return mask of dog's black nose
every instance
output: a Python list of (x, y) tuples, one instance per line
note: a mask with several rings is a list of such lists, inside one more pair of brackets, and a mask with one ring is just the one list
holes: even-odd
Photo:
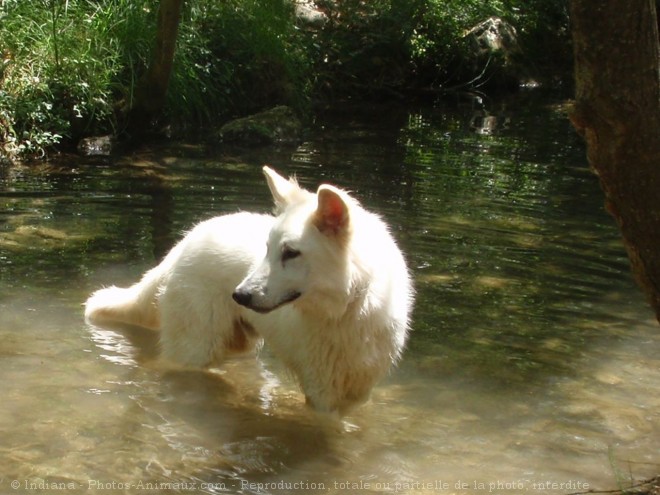
[(249, 305), (251, 301), (252, 295), (250, 292), (240, 291), (237, 291), (233, 292), (232, 297), (234, 301), (241, 305), (245, 306), (249, 306)]

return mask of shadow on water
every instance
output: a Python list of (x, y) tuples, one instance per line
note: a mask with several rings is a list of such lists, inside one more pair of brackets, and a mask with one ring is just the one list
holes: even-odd
[[(217, 150), (177, 142), (108, 162), (81, 162), (0, 168), (0, 366), (3, 403), (0, 407), (0, 462), (3, 491), (9, 481), (67, 483), (82, 492), (123, 482), (141, 489), (200, 490), (209, 493), (286, 493), (297, 491), (332, 493), (481, 493), (487, 491), (502, 493), (567, 493), (626, 484), (631, 476), (643, 477), (658, 470), (657, 438), (660, 433), (660, 334), (631, 279), (617, 230), (604, 211), (596, 180), (585, 167), (584, 150), (562, 113), (561, 102), (536, 93), (499, 100), (475, 94), (422, 106), (337, 106), (320, 115), (305, 142), (295, 149)], [(265, 349), (257, 359), (237, 359), (209, 372), (175, 371), (157, 364), (157, 333), (129, 327), (100, 328), (84, 325), (81, 304), (90, 292), (103, 285), (132, 283), (198, 221), (235, 210), (269, 211), (272, 203), (259, 169), (263, 163), (296, 175), (309, 189), (326, 180), (351, 190), (365, 205), (385, 216), (406, 253), (416, 281), (417, 300), (410, 343), (400, 367), (375, 390), (371, 400), (340, 425), (312, 414), (280, 363)], [(547, 489), (544, 480), (564, 485)]]

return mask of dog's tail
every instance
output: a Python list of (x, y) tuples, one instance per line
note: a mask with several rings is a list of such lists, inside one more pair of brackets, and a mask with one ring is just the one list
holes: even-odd
[(159, 265), (147, 272), (140, 281), (127, 288), (113, 286), (100, 289), (93, 293), (85, 303), (85, 320), (90, 323), (99, 324), (116, 322), (142, 326), (147, 328), (158, 329), (160, 325), (158, 306), (158, 294), (168, 270), (167, 258)]

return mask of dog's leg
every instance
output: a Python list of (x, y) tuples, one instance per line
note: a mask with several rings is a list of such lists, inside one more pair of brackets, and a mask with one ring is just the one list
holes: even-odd
[(161, 320), (161, 344), (163, 357), (167, 360), (186, 367), (202, 368), (208, 366), (213, 359), (218, 335), (214, 331), (214, 309), (208, 295), (200, 292), (198, 287), (188, 287), (184, 284), (169, 283), (160, 296)]
[(166, 360), (186, 367), (203, 368), (222, 361), (230, 354), (245, 353), (253, 350), (259, 343), (261, 339), (251, 325), (239, 315), (239, 308), (227, 297), (222, 297), (205, 287), (191, 287), (184, 284), (179, 285), (169, 284), (160, 297), (162, 337), (161, 338), (162, 355)]

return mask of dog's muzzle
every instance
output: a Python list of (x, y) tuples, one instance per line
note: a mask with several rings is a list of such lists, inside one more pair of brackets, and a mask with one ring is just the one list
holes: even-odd
[(267, 313), (276, 309), (283, 305), (293, 301), (299, 298), (301, 294), (300, 292), (293, 292), (289, 294), (282, 300), (275, 305), (271, 307), (260, 306), (254, 303), (253, 292), (237, 290), (233, 292), (232, 297), (235, 302), (252, 310), (259, 313)]
[(252, 299), (252, 293), (247, 291), (237, 291), (239, 290), (233, 292), (232, 297), (235, 302), (243, 306), (250, 307)]

